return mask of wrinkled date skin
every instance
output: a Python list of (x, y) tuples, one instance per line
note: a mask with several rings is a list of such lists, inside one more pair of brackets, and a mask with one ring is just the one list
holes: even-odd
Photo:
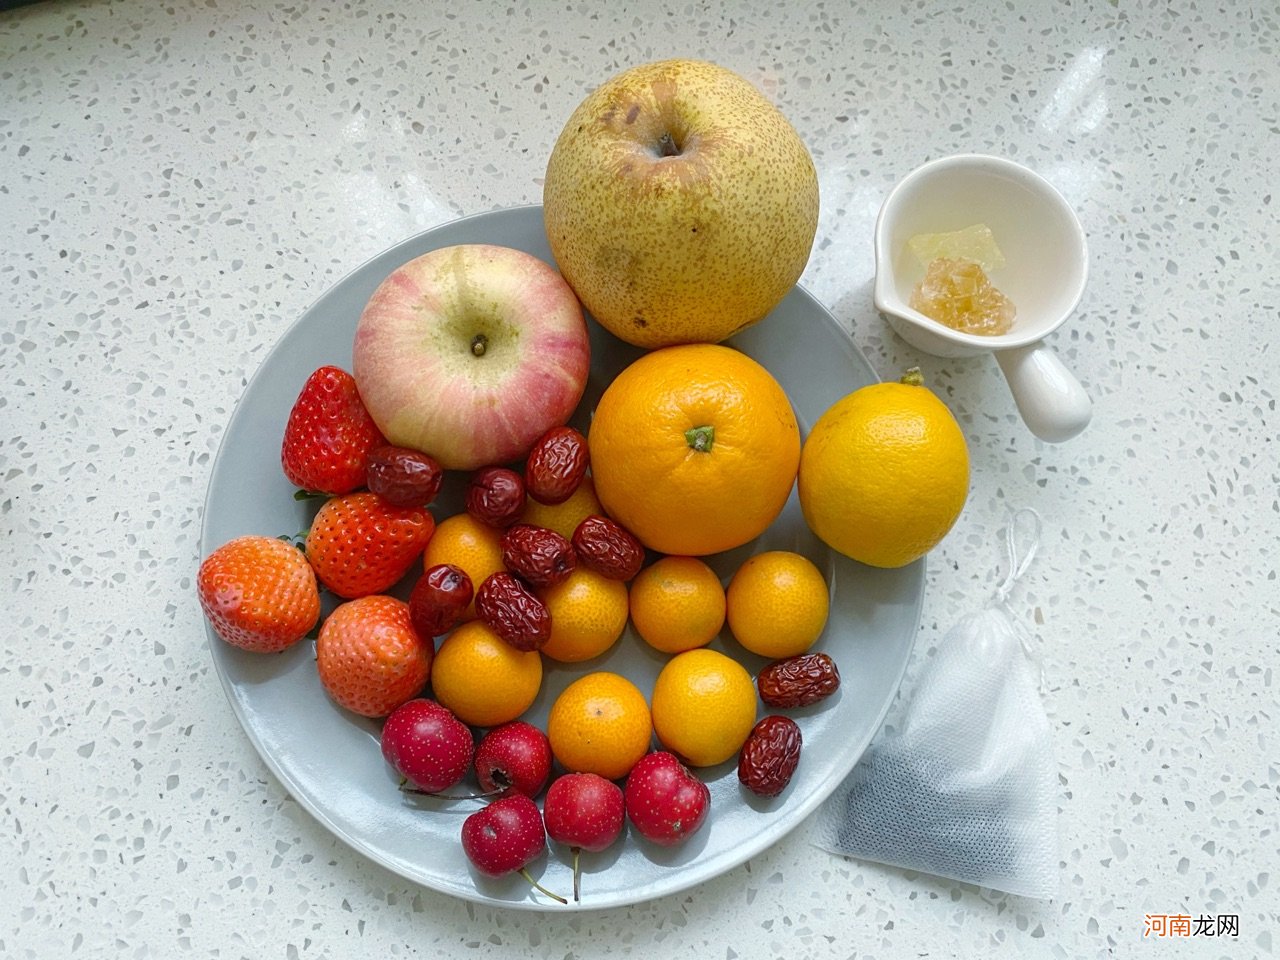
[(592, 515), (585, 518), (578, 526), (573, 535), (572, 544), (580, 560), (588, 567), (607, 578), (623, 581), (631, 580), (642, 567), (645, 556), (644, 548), (638, 539), (618, 523), (606, 517)]
[(443, 468), (432, 456), (408, 448), (385, 445), (370, 451), (366, 467), (366, 487), (388, 503), (400, 507), (420, 507), (431, 503), (439, 492), (444, 476)]
[(512, 470), (501, 467), (487, 467), (476, 472), (471, 479), (466, 490), (465, 501), (466, 512), (480, 522), (495, 528), (505, 528), (515, 522), (521, 514), (526, 504), (526, 492), (524, 483), (519, 474)]
[(747, 789), (761, 797), (775, 797), (783, 791), (790, 781), (799, 763), (802, 741), (800, 727), (788, 717), (772, 715), (764, 718), (756, 724), (740, 751), (737, 777)]
[(580, 484), (587, 470), (589, 455), (586, 439), (580, 432), (570, 427), (553, 427), (535, 443), (526, 460), (524, 483), (529, 496), (541, 503), (551, 505), (562, 503), (570, 497)]
[(507, 529), (501, 540), (502, 558), (506, 568), (536, 587), (548, 587), (565, 581), (576, 567), (576, 557), (572, 544), (561, 535), (549, 529), (526, 524), (517, 524)]
[(831, 657), (823, 653), (804, 654), (773, 662), (760, 671), (757, 677), (757, 686), (761, 699), (767, 706), (775, 708), (788, 708), (808, 706), (823, 700), (832, 694), (840, 685), (839, 671)]
[(476, 593), (475, 606), (478, 618), (491, 628), (503, 640), (516, 649), (527, 652), (540, 649), (550, 637), (551, 617), (546, 605), (510, 572), (497, 572), (486, 578)]
[(451, 564), (437, 564), (427, 569), (414, 586), (409, 597), (410, 618), (416, 632), (423, 638), (433, 638), (444, 634), (457, 624), (465, 612), (473, 597), (473, 585), (467, 573), (460, 568)]

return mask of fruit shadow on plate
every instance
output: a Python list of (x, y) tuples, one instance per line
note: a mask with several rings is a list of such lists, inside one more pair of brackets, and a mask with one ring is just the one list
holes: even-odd
[(675, 866), (687, 863), (697, 858), (705, 847), (715, 825), (715, 809), (711, 808), (701, 827), (691, 836), (680, 844), (673, 846), (663, 846), (646, 839), (633, 830), (628, 830), (627, 841), (631, 847), (651, 862), (664, 866)]
[(258, 686), (269, 684), (300, 671), (315, 671), (315, 644), (313, 640), (304, 639), (277, 653), (257, 653), (234, 647), (213, 634), (212, 628), (206, 627), (210, 644), (217, 644), (215, 651), (225, 659), (237, 685)]
[[(594, 873), (604, 873), (615, 864), (629, 846), (643, 841), (624, 821), (623, 830), (613, 844), (601, 852), (581, 851), (580, 858), (584, 905), (589, 906), (588, 878)], [(549, 841), (550, 859), (564, 865), (568, 872), (566, 876), (571, 880), (572, 876), (573, 856), (571, 846)], [(551, 879), (557, 879), (559, 874), (554, 874)]]

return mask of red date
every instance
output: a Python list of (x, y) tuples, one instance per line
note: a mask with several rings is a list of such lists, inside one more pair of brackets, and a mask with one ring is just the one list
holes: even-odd
[(551, 617), (546, 605), (524, 584), (510, 573), (501, 571), (492, 574), (485, 579), (476, 593), (475, 606), (478, 618), (492, 629), (501, 639), (518, 650), (529, 651), (540, 649), (550, 637)]
[(740, 751), (737, 777), (747, 789), (761, 797), (774, 797), (781, 793), (790, 781), (799, 763), (802, 741), (800, 727), (788, 717), (772, 715), (764, 718), (756, 724)]
[(459, 622), (471, 602), (473, 595), (473, 585), (467, 573), (460, 568), (451, 564), (437, 564), (427, 569), (414, 586), (409, 597), (410, 618), (416, 632), (423, 638), (432, 638), (443, 635)]
[(576, 568), (576, 557), (572, 544), (553, 530), (528, 524), (515, 524), (502, 535), (501, 544), (503, 564), (512, 572), (517, 574), (535, 587), (547, 587), (563, 582)]
[(526, 460), (524, 483), (529, 496), (541, 503), (551, 505), (562, 503), (572, 495), (580, 484), (588, 467), (589, 455), (586, 439), (579, 431), (566, 426), (552, 428), (535, 443)]
[(465, 497), (465, 508), (467, 513), (480, 522), (495, 528), (505, 528), (515, 522), (523, 511), (526, 501), (526, 495), (524, 483), (519, 474), (512, 470), (501, 467), (486, 467), (476, 472), (469, 482)]
[(572, 537), (572, 544), (580, 560), (588, 567), (607, 578), (623, 581), (631, 580), (642, 567), (645, 556), (644, 547), (638, 539), (618, 523), (608, 518), (597, 515), (589, 515), (579, 524)]
[(420, 507), (431, 503), (439, 492), (444, 476), (443, 468), (433, 457), (413, 449), (388, 445), (384, 445), (370, 452), (366, 466), (366, 487), (388, 503), (400, 507)]
[(809, 706), (822, 700), (834, 693), (840, 684), (839, 672), (831, 657), (823, 653), (804, 654), (773, 662), (760, 671), (757, 677), (757, 687), (762, 701), (768, 706), (776, 708), (787, 708)]

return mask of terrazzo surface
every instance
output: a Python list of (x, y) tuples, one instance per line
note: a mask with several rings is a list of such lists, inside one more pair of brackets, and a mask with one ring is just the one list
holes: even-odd
[[(655, 957), (757, 958), (1272, 956), (1280, 944), (1280, 799), (1277, 434), (1280, 82), (1277, 11), (1272, 3), (777, 4), (322, 4), (176, 0), (173, 4), (48, 2), (0, 13), (0, 538), (6, 614), (0, 652), (0, 956), (15, 958)], [(1061, 855), (1058, 897), (1036, 901), (827, 854), (811, 843), (812, 821), (745, 864), (690, 891), (619, 910), (536, 915), (465, 902), (411, 884), (347, 848), (291, 799), (253, 750), (221, 690), (193, 592), (204, 496), (219, 441), (240, 393), (279, 336), (331, 284), (389, 244), (458, 216), (540, 200), (543, 165), (563, 121), (589, 89), (624, 66), (670, 56), (704, 56), (744, 73), (783, 109), (811, 149), (823, 192), (817, 243), (801, 283), (835, 314), (882, 378), (916, 363), (958, 417), (971, 447), (974, 486), (962, 519), (930, 557), (923, 620), (904, 694), (950, 624), (984, 600), (1001, 576), (1001, 535), (1011, 508), (1033, 507), (1044, 520), (1040, 553), (1010, 599), (1041, 655), (1058, 772)], [(889, 187), (922, 161), (958, 151), (1008, 155), (1048, 177), (1078, 212), (1090, 240), (1090, 285), (1074, 317), (1050, 340), (1095, 399), (1094, 423), (1075, 441), (1045, 445), (1023, 428), (992, 359), (932, 359), (895, 338), (871, 305), (872, 224)], [(1143, 936), (1146, 914), (1236, 915), (1238, 934), (1158, 942)]]

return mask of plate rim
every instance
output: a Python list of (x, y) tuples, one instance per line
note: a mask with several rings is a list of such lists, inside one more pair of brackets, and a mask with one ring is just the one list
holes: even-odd
[[(907, 618), (911, 624), (891, 695), (886, 698), (862, 742), (848, 753), (848, 764), (838, 764), (806, 796), (793, 800), (791, 825), (776, 836), (765, 830), (754, 833), (716, 858), (715, 869), (688, 869), (670, 874), (671, 882), (655, 893), (642, 886), (606, 904), (572, 903), (567, 906), (536, 898), (505, 900), (485, 895), (479, 887), (457, 889), (431, 883), (429, 878), (411, 874), (394, 860), (373, 849), (333, 820), (265, 746), (236, 694), (236, 688), (215, 653), (219, 639), (206, 619), (202, 618), (214, 670), (243, 734), (288, 796), (349, 849), (408, 882), (453, 897), (491, 907), (534, 912), (599, 911), (628, 907), (686, 891), (725, 874), (795, 832), (853, 769), (877, 734), (898, 696), (920, 632), (927, 579), (926, 557), (900, 569), (914, 573), (912, 608)], [(201, 509), (198, 564), (212, 547), (207, 541), (210, 503), (218, 476), (228, 468), (223, 451), (243, 410), (246, 393), (264, 368), (283, 350), (292, 333), (335, 291), (378, 260), (406, 247), (416, 249), (432, 234), (486, 218), (528, 214), (543, 207), (538, 202), (491, 209), (458, 217), (418, 232), (372, 254), (331, 283), (281, 331), (247, 379), (227, 419), (214, 456)], [(863, 367), (875, 383), (880, 377), (835, 317), (814, 295), (797, 283), (788, 294), (797, 294), (838, 330), (842, 352), (856, 365)]]

